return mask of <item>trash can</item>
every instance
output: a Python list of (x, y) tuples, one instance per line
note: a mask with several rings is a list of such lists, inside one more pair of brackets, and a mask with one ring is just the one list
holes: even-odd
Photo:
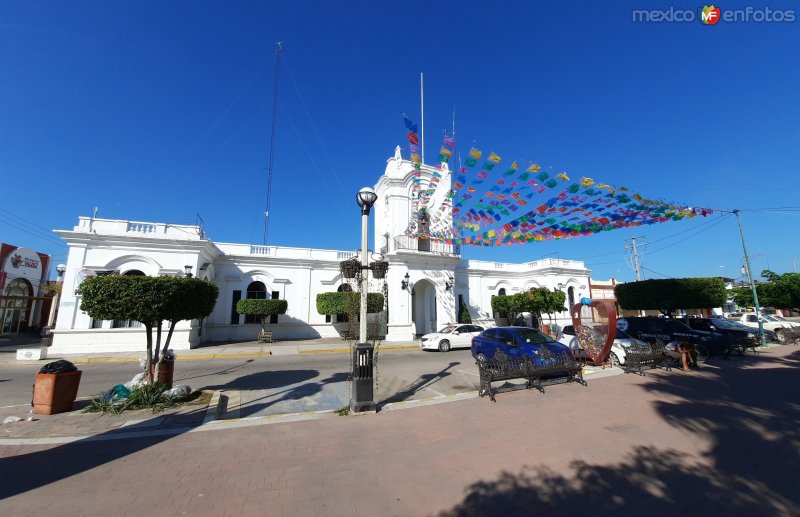
[(164, 385), (167, 389), (171, 389), (173, 386), (173, 380), (174, 368), (175, 360), (169, 360), (165, 359), (161, 361), (160, 367), (156, 381)]
[(48, 415), (72, 411), (77, 395), (82, 372), (71, 363), (67, 361), (57, 361), (46, 365), (36, 374), (32, 400), (33, 414)]
[(370, 412), (375, 412), (376, 406), (373, 397), (374, 392), (373, 388), (374, 376), (373, 372), (374, 362), (374, 348), (372, 344), (368, 343), (357, 343), (353, 349), (353, 375), (351, 401), (351, 410), (353, 413)]

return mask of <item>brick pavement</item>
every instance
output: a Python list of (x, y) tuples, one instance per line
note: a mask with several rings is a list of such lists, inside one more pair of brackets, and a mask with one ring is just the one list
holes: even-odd
[(621, 375), (582, 387), (575, 385), (551, 386), (544, 395), (528, 391), (501, 393), (496, 404), (479, 398), (357, 417), (330, 416), (315, 420), (104, 442), (82, 442), (52, 446), (0, 446), (0, 514), (13, 516), (46, 513), (57, 515), (434, 515), (448, 516), (562, 514), (705, 514), (714, 510), (746, 515), (797, 515), (800, 511), (800, 482), (796, 473), (800, 452), (800, 385), (797, 381), (800, 348), (775, 347), (755, 358), (735, 359), (691, 373), (657, 371), (644, 377)]

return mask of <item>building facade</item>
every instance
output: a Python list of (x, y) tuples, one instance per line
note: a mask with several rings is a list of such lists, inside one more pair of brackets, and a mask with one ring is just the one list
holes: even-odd
[(46, 325), (52, 297), (44, 295), (43, 291), (47, 278), (51, 260), (49, 255), (26, 248), (0, 242), (0, 334), (6, 335), (22, 333), (31, 330), (36, 330)]
[[(201, 227), (80, 217), (74, 229), (56, 231), (68, 244), (69, 252), (57, 323), (53, 333), (52, 352), (134, 351), (143, 349), (143, 329), (134, 321), (94, 321), (80, 310), (80, 298), (74, 292), (85, 276), (108, 274), (181, 275), (191, 271), (195, 276), (214, 282), (221, 290), (215, 309), (208, 318), (179, 323), (171, 340), (176, 350), (194, 347), (204, 342), (253, 340), (260, 325), (235, 312), (236, 302), (243, 298), (276, 298), (288, 300), (287, 314), (274, 317), (269, 326), (276, 340), (339, 336), (346, 324), (336, 315), (319, 315), (316, 310), (317, 294), (356, 288), (340, 275), (339, 263), (356, 255), (351, 251), (225, 243), (208, 240)], [(384, 319), (386, 341), (408, 341), (458, 319), (459, 307), (466, 306), (473, 322), (491, 325), (508, 323), (491, 312), (491, 296), (509, 295), (535, 287), (565, 290), (569, 304), (589, 295), (589, 271), (580, 260), (544, 259), (520, 264), (463, 260), (457, 245), (414, 237), (406, 233), (413, 211), (414, 164), (401, 158), (398, 146), (374, 188), (378, 197), (374, 206), (373, 247), (390, 264), (385, 280), (369, 279), (369, 291), (385, 293), (388, 310), (376, 317)], [(430, 205), (442, 204), (451, 184), (446, 165), (440, 170), (424, 165), (420, 171), (424, 182), (438, 172), (442, 179)], [(570, 319), (567, 310), (553, 317), (563, 325)], [(445, 217), (435, 223), (446, 226), (452, 222)]]

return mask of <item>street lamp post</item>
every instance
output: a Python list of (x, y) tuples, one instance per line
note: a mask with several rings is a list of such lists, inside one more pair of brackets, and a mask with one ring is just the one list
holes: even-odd
[(371, 208), (377, 199), (377, 195), (372, 188), (364, 187), (357, 194), (356, 198), (362, 214), (362, 233), (361, 269), (362, 273), (360, 285), (360, 310), (359, 341), (354, 348), (353, 367), (353, 379), (350, 408), (354, 413), (375, 411), (375, 404), (373, 398), (373, 346), (367, 342), (367, 311), (369, 263), (368, 248), (368, 221)]

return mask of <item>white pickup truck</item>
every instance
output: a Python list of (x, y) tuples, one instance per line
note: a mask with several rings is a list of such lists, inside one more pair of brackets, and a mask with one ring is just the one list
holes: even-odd
[[(779, 317), (770, 315), (762, 315), (760, 318), (764, 329), (774, 331), (777, 335), (778, 341), (784, 343), (798, 339), (800, 339), (800, 324), (795, 322), (791, 322)], [(739, 319), (733, 321), (738, 321), (742, 324), (751, 327), (758, 328), (759, 324), (759, 319), (755, 313), (744, 313)]]

